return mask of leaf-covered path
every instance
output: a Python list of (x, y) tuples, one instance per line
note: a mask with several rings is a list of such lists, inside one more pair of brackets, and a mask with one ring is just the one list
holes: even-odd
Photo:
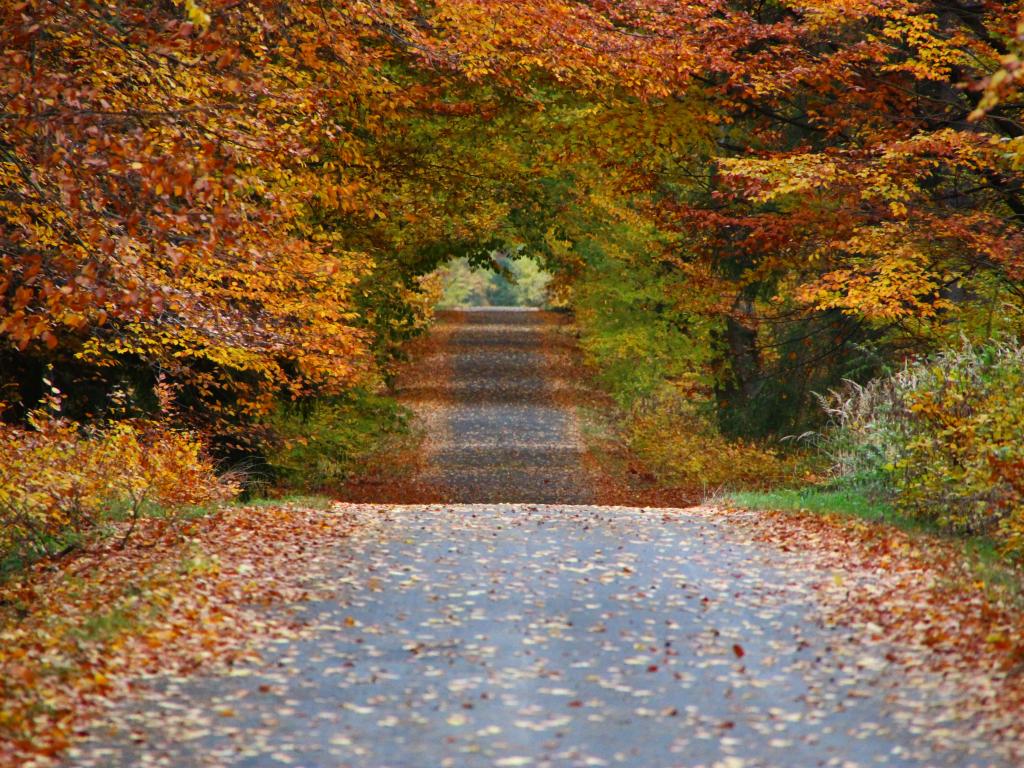
[[(1016, 710), (999, 707), (1007, 674), (907, 633), (896, 647), (887, 620), (951, 633), (968, 630), (969, 605), (950, 610), (911, 590), (942, 578), (935, 567), (885, 568), (884, 555), (841, 533), (765, 521), (764, 516), (700, 508), (686, 510), (529, 503), (529, 499), (589, 502), (590, 487), (570, 409), (556, 393), (563, 383), (530, 379), (542, 370), (535, 315), (481, 313), (449, 338), (448, 380), (426, 377), (428, 420), (438, 432), (422, 481), (475, 503), (338, 505), (336, 512), (354, 517), (354, 535), (329, 549), (310, 541), (308, 589), (315, 599), (272, 609), (292, 615), (295, 636), (263, 645), (262, 661), (190, 678), (156, 677), (139, 685), (135, 698), (112, 706), (70, 758), (72, 765), (262, 766), (359, 767), (494, 766), (1013, 766), (1022, 758)], [(488, 504), (504, 493), (516, 504)]]
[(425, 436), (421, 460), (414, 466), (393, 468), (384, 481), (356, 483), (345, 489), (344, 498), (351, 501), (406, 503), (414, 502), (503, 503), (593, 503), (599, 481), (585, 461), (585, 447), (578, 428), (574, 408), (583, 391), (583, 381), (567, 335), (559, 332), (567, 319), (555, 313), (507, 308), (484, 308), (440, 312), (429, 337), (413, 347), (415, 363), (406, 367), (398, 379), (397, 392), (400, 401), (416, 413)]
[(333, 591), (334, 597), (296, 605), (296, 619), (304, 628), (293, 641), (265, 650), (265, 662), (216, 677), (162, 681), (130, 707), (111, 712), (111, 728), (98, 731), (100, 746), (79, 752), (78, 765), (536, 766), (929, 766), (1014, 765), (990, 750), (981, 734), (972, 736), (970, 708), (959, 707), (956, 687), (920, 671), (912, 675), (890, 663), (891, 648), (841, 626), (826, 626), (816, 597), (818, 573), (801, 565), (802, 557), (756, 543), (726, 517), (699, 510), (675, 512), (586, 507), (470, 505), (355, 509), (363, 524), (348, 546), (337, 552), (337, 569), (313, 586)]
[(443, 370), (448, 374), (428, 381), (424, 394), (433, 394), (441, 405), (441, 422), (428, 439), (427, 481), (446, 489), (451, 499), (460, 502), (588, 503), (594, 501), (594, 482), (589, 482), (581, 460), (584, 449), (567, 395), (573, 389), (572, 373), (553, 347), (557, 339), (550, 329), (557, 322), (550, 313), (508, 309), (484, 309), (447, 313), (449, 330)]

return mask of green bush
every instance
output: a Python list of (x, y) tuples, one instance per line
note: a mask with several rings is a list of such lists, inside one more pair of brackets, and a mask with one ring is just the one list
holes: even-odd
[(714, 408), (714, 367), (717, 321), (707, 314), (693, 313), (680, 306), (676, 297), (685, 289), (686, 277), (648, 257), (650, 246), (629, 229), (619, 232), (620, 248), (589, 241), (575, 243), (576, 250), (586, 258), (587, 267), (574, 281), (570, 302), (576, 313), (581, 348), (603, 386), (620, 407), (623, 415), (619, 429), (630, 449), (662, 483), (709, 492), (725, 487), (761, 487), (776, 482), (789, 470), (779, 453), (750, 441), (727, 438), (719, 431)]
[(852, 385), (831, 395), (826, 405), (834, 423), (822, 443), (833, 459), (837, 476), (848, 478), (873, 478), (890, 489), (897, 509), (955, 531), (993, 535), (1012, 556), (1024, 557), (1024, 347), (1014, 341), (977, 347), (967, 343), (860, 388)]
[(586, 258), (587, 266), (575, 280), (570, 301), (581, 333), (580, 345), (588, 360), (594, 364), (601, 382), (620, 405), (628, 408), (645, 399), (659, 396), (667, 384), (685, 381), (709, 392), (712, 379), (706, 372), (712, 357), (714, 323), (703, 316), (688, 312), (679, 306), (676, 297), (684, 288), (686, 279), (645, 256), (649, 243), (630, 240), (628, 230), (620, 235), (625, 241), (617, 248), (591, 241), (576, 243), (576, 250)]
[(355, 389), (343, 396), (280, 406), (268, 424), (278, 437), (278, 447), (266, 457), (273, 476), (278, 483), (291, 489), (320, 490), (334, 488), (351, 479), (376, 456), (381, 454), (410, 432), (408, 411), (392, 399), (363, 389)]

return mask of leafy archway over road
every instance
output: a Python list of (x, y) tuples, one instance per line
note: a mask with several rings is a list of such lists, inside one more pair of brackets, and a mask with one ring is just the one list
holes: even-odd
[(951, 337), (1019, 327), (1021, 253), (1016, 6), (930, 0), (774, 3), (637, 1), (609, 3), (469, 0), (353, 2), (86, 3), (35, 0), (5, 3), (3, 203), (2, 361), (4, 398), (18, 410), (38, 401), (50, 365), (76, 414), (94, 414), (114, 388), (130, 391), (136, 408), (151, 409), (158, 377), (173, 384), (178, 418), (212, 430), (225, 446), (249, 450), (267, 436), (250, 426), (282, 399), (331, 395), (366, 377), (417, 324), (418, 277), (452, 255), (483, 259), (497, 246), (521, 248), (544, 259), (566, 287), (598, 286), (612, 303), (630, 299), (602, 281), (617, 271), (644, 276), (634, 302), (684, 339), (679, 375), (716, 406), (720, 428), (733, 433), (764, 434), (795, 429), (811, 420), (807, 396), (843, 376), (871, 374), (891, 359)]

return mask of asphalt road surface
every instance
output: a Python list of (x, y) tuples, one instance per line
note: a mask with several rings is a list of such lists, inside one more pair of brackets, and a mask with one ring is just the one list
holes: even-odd
[(1015, 766), (1009, 751), (990, 745), (955, 691), (924, 672), (894, 665), (884, 641), (826, 620), (815, 592), (822, 577), (796, 553), (756, 541), (710, 509), (672, 510), (596, 506), (573, 413), (558, 395), (573, 373), (552, 365), (538, 333), (548, 319), (536, 312), (492, 311), (459, 314), (445, 348), (445, 378), (427, 382), (435, 441), (422, 472), (460, 503), (348, 506), (363, 522), (354, 538), (332, 554), (337, 566), (310, 578), (331, 597), (273, 609), (294, 613), (296, 637), (263, 650), (263, 662), (215, 674), (147, 680), (135, 699), (118, 703), (71, 756), (68, 764), (112, 766), (281, 766), (385, 768), (552, 766), (698, 767)]

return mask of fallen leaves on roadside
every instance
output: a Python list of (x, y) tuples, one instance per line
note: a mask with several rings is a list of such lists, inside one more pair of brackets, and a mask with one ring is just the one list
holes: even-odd
[(975, 716), (980, 734), (990, 727), (990, 738), (1024, 737), (1024, 675), (1024, 614), (1010, 592), (984, 589), (953, 542), (922, 535), (912, 536), (887, 525), (811, 513), (750, 511), (722, 507), (715, 512), (727, 516), (728, 524), (759, 542), (771, 543), (802, 569), (821, 574), (814, 587), (827, 625), (852, 628), (870, 644), (884, 644), (887, 649), (882, 657), (866, 654), (855, 661), (860, 669), (877, 674), (889, 668), (910, 670), (917, 694), (927, 696), (939, 680), (945, 689), (957, 691), (957, 717)]
[(174, 528), (155, 520), (144, 521), (127, 547), (120, 549), (115, 540), (59, 562), (43, 562), (0, 585), (0, 764), (45, 765), (71, 742), (75, 731), (104, 699), (125, 695), (134, 676), (156, 673), (181, 674), (214, 664), (232, 664), (254, 655), (254, 641), (289, 631), (286, 625), (254, 610), (255, 605), (304, 599), (303, 584), (318, 546), (344, 538), (352, 531), (353, 518), (342, 512), (285, 506), (227, 507)]

